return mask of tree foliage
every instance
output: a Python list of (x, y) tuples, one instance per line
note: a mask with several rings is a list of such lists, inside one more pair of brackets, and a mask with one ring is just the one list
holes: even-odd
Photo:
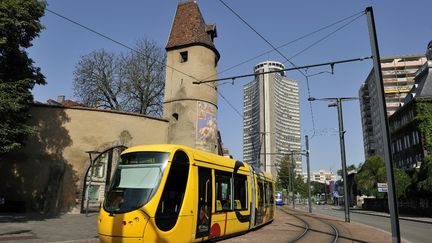
[(113, 53), (109, 53), (102, 49), (102, 50), (95, 51), (85, 56), (83, 56), (77, 65), (74, 74), (74, 88), (75, 96), (79, 97), (81, 102), (86, 105), (92, 107), (100, 107), (105, 109), (120, 110), (121, 93), (122, 81), (119, 74), (120, 72), (120, 63)]
[[(355, 170), (357, 169), (355, 165), (353, 164), (346, 167), (347, 174), (349, 171)], [(337, 172), (338, 177), (339, 176), (342, 176), (342, 169), (339, 169)]]
[(301, 175), (297, 175), (294, 180), (294, 184), (295, 190), (294, 188), (296, 195), (298, 192), (302, 198), (306, 198), (308, 197), (307, 184), (308, 183), (305, 183)]
[[(277, 185), (278, 190), (287, 189), (288, 189), (289, 185), (289, 181), (291, 180), (291, 174), (290, 170), (292, 170), (292, 164), (291, 159), (289, 155), (285, 155), (281, 160), (279, 164), (278, 172)], [(290, 188), (289, 191), (291, 190)]]
[(97, 107), (105, 109), (128, 111), (143, 114), (158, 116), (162, 116), (165, 66), (165, 55), (162, 49), (156, 45), (156, 43), (147, 39), (138, 40), (135, 50), (137, 50), (124, 55), (117, 56), (104, 50), (95, 51), (81, 58), (76, 67), (74, 74), (74, 88), (75, 96), (84, 104), (91, 107)]
[(406, 191), (407, 193), (407, 189), (411, 184), (412, 183), (411, 179), (407, 173), (403, 170), (398, 168), (394, 168), (394, 174), (396, 190), (396, 194), (397, 198), (401, 199), (405, 199), (407, 198)]
[(323, 183), (321, 183), (317, 181), (311, 181), (311, 195), (315, 195), (320, 194), (325, 192), (325, 184)]
[(377, 156), (370, 156), (365, 162), (359, 170), (355, 177), (355, 181), (357, 185), (358, 190), (364, 195), (379, 197), (383, 197), (384, 195), (378, 192), (377, 187), (377, 183), (381, 183), (386, 182), (386, 173), (385, 162), (381, 157)]
[(25, 123), (29, 117), (29, 106), (33, 101), (33, 97), (31, 91), (36, 84), (45, 84), (45, 78), (42, 74), (40, 68), (33, 66), (33, 60), (29, 58), (25, 48), (29, 48), (33, 39), (36, 38), (43, 27), (40, 22), (40, 18), (44, 15), (45, 4), (36, 0), (2, 0), (0, 3), (0, 155), (7, 153), (22, 147), (28, 135), (34, 130)]
[(122, 71), (122, 76), (124, 83), (124, 90), (123, 90), (125, 101), (124, 109), (130, 111), (142, 114), (148, 114), (158, 116), (162, 116), (164, 87), (165, 59), (164, 52), (153, 42), (146, 39), (138, 41), (137, 46), (139, 53), (133, 52), (130, 55), (123, 58)]
[(432, 155), (428, 155), (424, 160), (422, 164), (418, 173), (417, 180), (418, 183), (417, 186), (418, 191), (422, 193), (424, 195), (426, 194), (430, 196), (432, 195)]
[(430, 98), (417, 98), (416, 101), (416, 107), (417, 111), (416, 112), (417, 114), (415, 118), (417, 121), (419, 125), (419, 129), (421, 132), (423, 136), (423, 140), (425, 144), (425, 147), (429, 154), (432, 154), (432, 99)]

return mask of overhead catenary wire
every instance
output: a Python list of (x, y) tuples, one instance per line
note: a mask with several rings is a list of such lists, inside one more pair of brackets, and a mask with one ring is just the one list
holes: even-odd
[[(359, 15), (364, 15), (364, 11), (363, 11), (356, 13), (344, 18), (332, 23), (322, 27), (314, 31), (310, 32), (295, 39), (285, 43), (276, 47), (276, 49), (280, 49), (287, 46), (313, 35), (338, 24)], [(268, 54), (274, 51), (274, 49), (272, 49), (261, 53), (253, 57), (246, 59), (246, 60), (234, 65), (219, 72), (216, 75), (218, 75), (233, 69), (244, 64), (263, 56)], [(206, 78), (207, 79), (216, 76), (212, 75)], [(310, 77), (312, 75), (306, 75)]]
[[(296, 65), (292, 62), (279, 50), (270, 42), (253, 27), (243, 18), (235, 11), (222, 0), (218, 0), (235, 15), (246, 25), (262, 39), (270, 46), (280, 55), (294, 67), (296, 67)], [(300, 69), (299, 71), (302, 75), (306, 77), (306, 76)]]
[[(78, 22), (58, 13), (47, 8), (45, 10), (80, 27), (85, 29), (112, 42), (113, 42), (129, 50), (142, 55), (146, 55), (145, 54), (125, 44), (97, 31)], [(199, 81), (197, 78), (184, 72), (159, 61), (159, 60), (154, 59), (149, 56), (146, 56), (150, 59), (159, 63), (160, 63), (166, 67), (171, 69), (182, 74), (191, 78), (194, 80)], [(239, 115), (243, 118), (243, 117), (239, 111), (223, 96), (220, 91), (216, 89), (218, 93), (227, 104)]]
[[(280, 70), (275, 70), (263, 72), (258, 73), (261, 75), (264, 74), (275, 73), (279, 73), (283, 71), (290, 71), (302, 69), (306, 69), (315, 67), (333, 65), (352, 62), (359, 61), (361, 61), (372, 58), (372, 56), (365, 56), (367, 57), (362, 57), (350, 59), (341, 60), (322, 63), (306, 65), (304, 66), (299, 66), (291, 68), (288, 68)], [(232, 80), (234, 81), (241, 78), (249, 77), (257, 75), (257, 73), (249, 73), (251, 74), (247, 74), (234, 76), (209, 80), (199, 81), (195, 81), (192, 83), (197, 84), (203, 84), (213, 82), (218, 82), (228, 80)]]
[[(354, 17), (358, 18), (364, 15), (364, 11), (361, 11), (325, 26), (318, 29), (288, 42), (276, 47), (276, 49), (280, 49), (303, 39), (324, 30), (334, 26), (338, 24)], [(209, 76), (206, 79), (210, 78), (235, 68), (267, 54), (274, 51), (274, 49), (271, 49), (251, 58), (248, 59), (242, 62), (217, 73), (217, 74)], [(353, 21), (352, 21), (345, 25), (344, 25), (323, 38), (304, 49), (300, 52), (295, 54), (292, 58), (304, 52), (321, 41), (327, 38)], [(219, 95), (226, 101), (237, 114), (243, 118), (240, 112), (230, 103), (226, 99), (218, 90)], [(310, 89), (308, 77), (318, 75), (316, 74), (312, 75), (306, 75), (306, 79), (308, 94), (310, 98)], [(315, 128), (314, 120), (314, 116), (311, 102), (309, 102), (313, 128)], [(225, 82), (216, 86), (220, 86), (224, 84), (232, 83), (234, 82)], [(312, 139), (315, 134), (315, 131), (311, 137)], [(319, 74), (324, 72), (320, 72)]]
[[(235, 15), (245, 24), (262, 39), (269, 45), (288, 62), (294, 67), (296, 67), (296, 65), (272, 44), (262, 35), (253, 27), (243, 18), (235, 11), (222, 0), (218, 0)], [(310, 97), (309, 79), (308, 81), (307, 75), (300, 70), (301, 69), (295, 69), (298, 70), (306, 79), (309, 95)], [(311, 117), (313, 125), (314, 128), (315, 126), (313, 111), (312, 104), (309, 100), (309, 104), (311, 112)], [(311, 136), (312, 139), (315, 133)], [(319, 40), (317, 43), (320, 42)]]

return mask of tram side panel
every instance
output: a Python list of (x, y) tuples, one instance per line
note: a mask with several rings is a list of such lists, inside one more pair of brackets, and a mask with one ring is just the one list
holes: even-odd
[(232, 194), (233, 200), (231, 200), (232, 204), (231, 210), (228, 214), (228, 219), (227, 228), (228, 226), (227, 234), (233, 234), (247, 231), (249, 229), (250, 217), (250, 210), (248, 198), (247, 193), (250, 189), (248, 185), (248, 177), (247, 172), (239, 171), (233, 175), (232, 182), (233, 187)]
[(143, 235), (145, 242), (159, 242), (163, 241), (170, 242), (190, 242), (192, 234), (191, 230), (194, 224), (194, 210), (196, 207), (195, 203), (196, 173), (190, 166), (190, 155), (187, 155), (183, 150), (178, 150), (175, 155), (168, 172), (168, 175), (156, 209), (153, 205), (152, 209), (156, 211), (155, 216), (151, 218), (145, 229), (144, 235)]

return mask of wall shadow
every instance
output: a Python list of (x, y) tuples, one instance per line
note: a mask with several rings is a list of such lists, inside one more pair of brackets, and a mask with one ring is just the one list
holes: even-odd
[(78, 191), (76, 185), (78, 180), (77, 173), (65, 159), (63, 153), (65, 148), (73, 144), (67, 129), (63, 126), (71, 120), (66, 113), (64, 108), (47, 106), (35, 106), (30, 109), (32, 117), (28, 123), (37, 130), (35, 134), (29, 137), (26, 145), (22, 150), (9, 154), (4, 157), (0, 158), (0, 177), (4, 183), (0, 183), (0, 197), (4, 197), (4, 204), (0, 205), (0, 213), (24, 213), (34, 219), (42, 219), (48, 217), (55, 216), (62, 212), (66, 212), (76, 205), (76, 195)]

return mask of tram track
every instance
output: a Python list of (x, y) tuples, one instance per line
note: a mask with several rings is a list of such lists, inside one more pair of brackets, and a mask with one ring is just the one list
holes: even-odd
[(299, 242), (308, 242), (317, 241), (324, 242), (326, 237), (328, 238), (328, 242), (335, 243), (339, 240), (339, 232), (337, 227), (333, 224), (324, 219), (296, 211), (294, 214), (291, 210), (282, 208), (277, 208), (282, 212), (291, 216), (301, 221), (304, 225), (304, 231), (299, 234), (293, 239), (289, 241), (290, 243)]

